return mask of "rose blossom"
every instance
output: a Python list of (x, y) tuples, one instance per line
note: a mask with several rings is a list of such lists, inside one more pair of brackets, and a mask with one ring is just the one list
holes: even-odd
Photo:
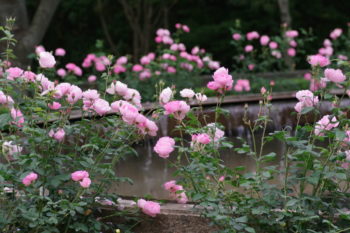
[(328, 68), (324, 70), (324, 74), (325, 78), (326, 78), (331, 81), (335, 83), (340, 83), (345, 81), (346, 79), (346, 77), (340, 69), (334, 69)]
[(165, 112), (164, 114), (166, 115), (173, 114), (176, 120), (182, 120), (185, 118), (186, 114), (190, 109), (190, 106), (184, 101), (171, 101), (164, 105)]
[(192, 89), (188, 89), (186, 88), (180, 91), (180, 93), (181, 97), (185, 98), (189, 98), (190, 99), (194, 97), (195, 93)]
[(328, 58), (321, 55), (317, 55), (319, 54), (315, 55), (312, 55), (308, 57), (308, 61), (310, 65), (315, 66), (319, 66), (323, 67), (329, 65), (330, 63), (330, 62)]
[(29, 186), (33, 181), (37, 180), (38, 176), (36, 173), (32, 172), (30, 173), (22, 179), (22, 183), (26, 186)]
[(45, 68), (53, 68), (56, 63), (54, 56), (51, 53), (47, 52), (40, 52), (39, 55), (39, 61), (40, 67)]
[(270, 39), (267, 35), (262, 35), (264, 36), (261, 36), (260, 40), (260, 44), (264, 46), (265, 46), (269, 43)]
[(59, 128), (55, 130), (51, 129), (49, 133), (49, 136), (60, 142), (64, 139), (65, 135), (65, 133), (64, 129), (60, 128)]
[(55, 51), (55, 56), (65, 56), (66, 52), (63, 48), (57, 48)]
[(163, 89), (159, 96), (159, 102), (162, 106), (163, 105), (169, 102), (172, 97), (173, 93), (171, 89), (172, 88), (166, 87), (168, 88)]
[(172, 138), (166, 136), (159, 139), (154, 147), (154, 151), (161, 157), (164, 158), (168, 158), (171, 152), (172, 153), (174, 150), (175, 140)]
[(87, 171), (83, 170), (78, 170), (80, 171), (76, 171), (71, 174), (71, 179), (74, 181), (80, 181), (84, 179), (85, 178), (89, 178), (89, 173)]
[(151, 201), (147, 201), (143, 199), (139, 199), (137, 202), (138, 207), (142, 209), (143, 213), (152, 217), (154, 217), (158, 214), (160, 213), (160, 207), (159, 203)]

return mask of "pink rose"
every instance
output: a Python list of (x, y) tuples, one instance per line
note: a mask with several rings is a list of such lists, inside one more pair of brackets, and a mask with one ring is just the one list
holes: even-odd
[(289, 48), (287, 51), (287, 52), (290, 57), (294, 57), (296, 54), (296, 50), (293, 48)]
[(323, 67), (329, 65), (330, 63), (330, 62), (328, 58), (321, 55), (317, 55), (319, 54), (315, 55), (312, 55), (308, 57), (308, 61), (310, 65), (315, 66), (319, 66)]
[(51, 129), (49, 133), (49, 136), (60, 142), (64, 139), (65, 133), (64, 129), (60, 128), (59, 128), (55, 130)]
[(180, 91), (180, 93), (181, 97), (185, 98), (189, 98), (190, 99), (194, 97), (195, 93), (192, 89), (184, 89)]
[(48, 107), (53, 110), (57, 110), (60, 109), (61, 105), (61, 104), (57, 102), (53, 102), (51, 105), (49, 102)]
[(26, 186), (29, 186), (33, 181), (37, 180), (38, 176), (36, 173), (32, 172), (30, 173), (22, 179), (22, 183)]
[(85, 178), (89, 178), (89, 173), (87, 171), (81, 170), (80, 171), (76, 171), (71, 174), (71, 179), (74, 181), (80, 181), (84, 179)]
[(246, 35), (248, 41), (249, 40), (258, 39), (259, 37), (259, 36), (258, 32), (254, 31), (250, 32), (249, 31)]
[(158, 214), (160, 213), (160, 207), (159, 203), (151, 201), (147, 201), (143, 199), (139, 199), (137, 203), (138, 207), (142, 209), (143, 213), (152, 217), (154, 217)]
[(66, 76), (66, 70), (62, 68), (61, 68), (57, 70), (57, 75), (61, 77), (62, 77)]
[(176, 120), (182, 120), (185, 118), (186, 114), (190, 109), (190, 107), (186, 102), (182, 101), (171, 101), (164, 105), (165, 113), (165, 115), (168, 115), (173, 114)]
[(171, 152), (172, 153), (174, 150), (175, 141), (173, 138), (167, 137), (163, 137), (159, 139), (154, 147), (154, 151), (161, 157), (164, 158), (168, 158)]
[(104, 115), (110, 111), (111, 109), (109, 104), (106, 100), (102, 99), (99, 99), (95, 100), (93, 105), (92, 108), (97, 113), (101, 116)]
[(89, 188), (91, 184), (91, 179), (87, 177), (85, 178), (83, 178), (82, 181), (79, 182), (81, 187), (85, 188)]
[(248, 53), (254, 50), (254, 47), (251, 45), (246, 45), (244, 49), (246, 53), (247, 52)]
[(234, 33), (232, 36), (233, 39), (236, 40), (236, 41), (241, 39), (241, 35), (238, 33)]
[(262, 35), (264, 36), (261, 36), (260, 40), (260, 44), (264, 46), (265, 46), (269, 43), (270, 39), (267, 35)]
[(53, 68), (56, 63), (54, 56), (51, 53), (47, 52), (40, 52), (39, 55), (39, 63), (40, 67), (45, 68)]
[(270, 49), (277, 49), (278, 47), (278, 43), (274, 41), (271, 41), (269, 44)]
[(172, 97), (173, 93), (171, 89), (172, 88), (166, 87), (168, 88), (163, 89), (159, 96), (159, 102), (162, 106), (163, 105), (169, 102)]
[(340, 83), (345, 81), (346, 79), (346, 77), (340, 69), (334, 69), (328, 68), (324, 70), (325, 79), (326, 78), (331, 81), (335, 83)]
[(88, 82), (91, 83), (95, 82), (97, 78), (95, 75), (90, 75), (88, 78)]
[(298, 31), (294, 30), (289, 30), (285, 32), (285, 36), (289, 38), (294, 38), (298, 36), (298, 34), (299, 36)]
[(65, 56), (66, 52), (63, 48), (57, 48), (55, 51), (55, 56)]

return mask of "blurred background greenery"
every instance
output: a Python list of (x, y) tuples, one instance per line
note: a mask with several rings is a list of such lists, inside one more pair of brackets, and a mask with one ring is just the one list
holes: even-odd
[[(184, 35), (182, 39), (186, 45), (191, 46), (199, 45), (212, 53), (214, 58), (221, 61), (223, 65), (230, 66), (233, 55), (229, 45), (231, 34), (229, 28), (234, 26), (236, 20), (240, 19), (243, 31), (256, 30), (262, 34), (278, 34), (280, 29), (280, 12), (277, 0), (147, 0), (129, 0), (125, 2), (135, 9), (139, 1), (152, 6), (152, 18), (147, 40), (153, 40), (155, 30), (161, 26), (174, 31), (174, 24), (179, 22), (189, 25), (192, 33)], [(65, 0), (60, 2), (58, 6), (42, 42), (49, 49), (62, 47), (69, 51), (65, 59), (69, 61), (81, 62), (86, 53), (96, 51), (96, 39), (104, 41), (104, 50), (117, 55), (134, 54), (133, 47), (133, 29), (121, 0)], [(342, 0), (320, 0), (316, 1), (294, 0), (289, 0), (289, 8), (292, 21), (292, 28), (312, 29), (314, 35), (318, 38), (310, 49), (317, 51), (323, 40), (333, 28), (338, 27), (346, 28), (346, 24), (349, 20), (350, 1)], [(40, 2), (39, 0), (27, 0), (28, 18), (33, 17)], [(148, 26), (146, 21), (141, 18), (138, 22), (141, 29)], [(155, 43), (151, 42), (148, 50), (152, 50)], [(147, 12), (144, 6), (141, 10), (141, 14)]]

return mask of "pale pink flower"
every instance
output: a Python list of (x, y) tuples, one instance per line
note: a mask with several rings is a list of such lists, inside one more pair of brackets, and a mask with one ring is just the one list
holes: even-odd
[(337, 58), (341, 60), (346, 61), (348, 60), (348, 57), (344, 55), (340, 54), (339, 54)]
[(70, 93), (72, 85), (68, 83), (61, 83), (57, 85), (54, 89), (54, 97), (57, 99), (59, 99), (66, 95), (68, 95)]
[(151, 71), (148, 69), (144, 69), (143, 71), (139, 73), (139, 76), (140, 80), (143, 80), (151, 78), (152, 74), (151, 76)]
[(159, 97), (159, 102), (162, 106), (163, 105), (169, 102), (171, 99), (173, 95), (173, 93), (171, 89), (172, 88), (166, 87), (168, 88), (163, 89), (160, 94)]
[(172, 66), (168, 66), (170, 67), (167, 67), (167, 72), (170, 73), (176, 73), (176, 68)]
[(65, 69), (61, 68), (59, 69), (58, 69), (56, 73), (57, 73), (58, 76), (62, 77), (66, 76), (66, 72), (67, 73)]
[(278, 47), (278, 43), (274, 41), (272, 41), (269, 43), (269, 47), (272, 49), (277, 49)]
[(296, 50), (294, 48), (290, 48), (287, 50), (287, 54), (291, 57), (294, 57), (296, 54)]
[(281, 52), (276, 50), (273, 50), (271, 53), (271, 55), (277, 58), (278, 59), (280, 59), (282, 56)]
[(121, 65), (126, 64), (128, 62), (128, 58), (126, 56), (122, 56), (118, 58), (116, 62), (116, 64)]
[(249, 63), (248, 68), (250, 71), (254, 70), (255, 66), (255, 64), (250, 64)]
[(79, 182), (81, 187), (85, 188), (89, 188), (91, 184), (91, 179), (87, 177), (85, 178), (83, 178), (82, 181)]
[(265, 46), (269, 43), (270, 39), (267, 35), (262, 35), (264, 36), (261, 36), (260, 40), (260, 44), (264, 46)]
[(57, 48), (55, 51), (55, 56), (65, 56), (66, 52), (63, 48)]
[(241, 39), (241, 35), (238, 33), (234, 33), (232, 36), (233, 39), (236, 40), (236, 41)]
[(327, 79), (335, 83), (340, 83), (345, 81), (346, 79), (346, 77), (340, 69), (336, 69), (328, 68), (324, 70), (324, 74)]
[(225, 91), (230, 90), (232, 89), (233, 81), (232, 76), (228, 74), (228, 70), (226, 68), (222, 67), (217, 70), (214, 73), (213, 77), (214, 81), (208, 83), (207, 86), (208, 88), (219, 92), (219, 93), (223, 93)]
[(89, 89), (88, 90), (83, 92), (82, 96), (83, 100), (84, 110), (88, 110), (88, 109), (92, 108), (93, 105), (96, 100), (99, 99), (100, 96), (97, 90), (93, 90)]
[(341, 28), (337, 28), (335, 29), (331, 32), (329, 36), (334, 40), (341, 36), (343, 31)]
[(194, 97), (195, 93), (192, 89), (188, 89), (186, 88), (180, 91), (180, 93), (181, 97), (185, 98), (189, 98), (190, 99)]
[(325, 39), (323, 43), (323, 46), (326, 47), (331, 47), (332, 46), (332, 42), (328, 39)]
[(44, 47), (45, 46), (40, 45), (38, 46), (36, 46), (35, 51), (35, 52), (38, 56), (41, 52), (45, 52), (46, 51)]
[(298, 36), (298, 34), (299, 36), (298, 31), (294, 30), (289, 30), (285, 32), (285, 36), (289, 38), (294, 38)]
[(17, 67), (11, 67), (6, 70), (5, 71), (6, 75), (7, 73), (7, 79), (10, 80), (15, 80), (15, 79), (20, 77), (22, 76), (24, 71), (21, 68)]
[(323, 67), (329, 65), (330, 63), (330, 62), (328, 58), (321, 55), (317, 55), (319, 54), (315, 55), (312, 55), (308, 57), (308, 61), (310, 65), (315, 66), (319, 66)]
[(304, 79), (307, 80), (311, 80), (312, 78), (312, 74), (308, 72), (304, 74)]
[(190, 106), (184, 101), (171, 101), (164, 105), (165, 112), (164, 114), (166, 115), (173, 114), (174, 118), (181, 121), (182, 120), (185, 118), (186, 114), (190, 109)]
[(82, 69), (78, 66), (76, 66), (73, 71), (74, 74), (78, 76), (82, 76)]
[(182, 25), (182, 29), (183, 31), (188, 33), (189, 31), (190, 33), (190, 28), (186, 25)]
[(251, 45), (246, 45), (244, 49), (246, 53), (247, 52), (248, 53), (253, 51), (254, 49), (255, 48)]
[(136, 64), (132, 67), (132, 71), (137, 72), (139, 72), (143, 70), (143, 66), (138, 64)]
[(192, 135), (192, 142), (195, 142), (203, 144), (209, 144), (211, 141), (211, 139), (209, 135), (205, 133), (200, 133), (202, 134), (196, 134)]
[(158, 214), (160, 213), (160, 207), (159, 203), (151, 201), (147, 201), (143, 199), (139, 199), (137, 202), (138, 207), (142, 209), (143, 213), (152, 217), (154, 217)]
[(246, 91), (250, 91), (250, 84), (249, 80), (243, 79), (239, 79), (241, 80), (237, 80), (235, 87), (234, 85), (234, 90), (238, 92)]
[(60, 128), (59, 128), (55, 130), (51, 129), (49, 133), (49, 136), (60, 142), (64, 139), (65, 135), (65, 133), (64, 129)]
[(57, 102), (53, 102), (51, 105), (49, 102), (48, 107), (53, 110), (57, 110), (61, 108), (61, 104)]
[(206, 95), (201, 93), (196, 93), (195, 96), (197, 101), (200, 102), (204, 102), (208, 100), (206, 99), (208, 99)]
[(30, 184), (35, 181), (36, 179), (37, 181), (38, 175), (36, 173), (32, 172), (30, 173), (22, 179), (22, 183), (26, 186), (32, 185)]
[(295, 40), (291, 40), (289, 43), (290, 46), (295, 48), (295, 46), (296, 48), (298, 44), (297, 43)]
[(89, 173), (87, 171), (83, 170), (78, 170), (80, 171), (76, 171), (71, 174), (71, 179), (74, 181), (80, 181), (84, 179), (85, 178), (89, 178)]
[(39, 63), (40, 67), (45, 68), (53, 68), (55, 66), (56, 62), (54, 57), (51, 53), (47, 52), (40, 52), (39, 55)]
[(111, 109), (109, 104), (106, 100), (102, 99), (99, 99), (95, 100), (93, 105), (92, 108), (97, 113), (101, 116), (104, 115), (110, 111)]
[(67, 93), (67, 98), (66, 98), (69, 103), (73, 105), (74, 104), (79, 100), (82, 98), (83, 94), (82, 90), (77, 86), (73, 85), (72, 85), (68, 94)]
[(18, 109), (12, 108), (10, 112), (12, 119), (14, 120), (13, 123), (19, 127), (23, 127), (24, 119), (22, 112)]
[(168, 158), (171, 152), (172, 153), (174, 150), (175, 141), (173, 138), (167, 137), (163, 137), (159, 139), (154, 147), (154, 151), (161, 157), (164, 158)]
[(88, 78), (88, 82), (91, 83), (95, 82), (97, 78), (95, 75), (90, 75)]
[(316, 123), (315, 130), (315, 134), (318, 136), (324, 136), (324, 131), (329, 131), (335, 128), (339, 125), (339, 123), (336, 117), (334, 116), (331, 120), (329, 115), (325, 115)]
[(1, 90), (0, 93), (0, 104), (11, 105), (15, 104), (14, 103), (14, 101), (11, 96), (5, 95)]
[(251, 31), (253, 32), (249, 32), (246, 34), (247, 40), (249, 40), (258, 39), (259, 37), (259, 33), (255, 31)]

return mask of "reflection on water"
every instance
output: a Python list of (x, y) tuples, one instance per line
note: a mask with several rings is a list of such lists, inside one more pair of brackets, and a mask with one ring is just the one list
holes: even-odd
[[(176, 178), (172, 175), (175, 170), (169, 166), (170, 161), (175, 161), (177, 156), (176, 152), (171, 154), (170, 158), (166, 159), (161, 158), (154, 153), (153, 150), (154, 143), (147, 142), (146, 146), (139, 146), (135, 149), (139, 152), (139, 157), (132, 157), (118, 164), (116, 171), (117, 175), (129, 177), (134, 181), (133, 185), (124, 183), (114, 189), (118, 194), (128, 196), (142, 196), (146, 194), (149, 194), (156, 198), (165, 199), (169, 198), (168, 192), (164, 191), (162, 184), (170, 180)], [(230, 149), (221, 151), (222, 158), (227, 166), (231, 167), (240, 166), (245, 166), (247, 171), (254, 171), (255, 167), (253, 160), (250, 156), (239, 154)], [(282, 144), (277, 142), (267, 144), (265, 148), (264, 153), (274, 152), (278, 154), (282, 154), (284, 148)], [(238, 140), (232, 140), (234, 145), (238, 146)], [(278, 156), (274, 164), (278, 164), (279, 158)]]
[[(125, 183), (112, 189), (120, 195), (131, 196), (143, 196), (147, 194), (151, 195), (156, 198), (168, 199), (168, 192), (165, 192), (161, 184), (175, 178), (173, 175), (174, 168), (170, 167), (169, 163), (177, 158), (176, 153), (172, 153), (169, 159), (162, 159), (153, 152), (153, 147), (157, 139), (153, 138), (135, 147), (139, 155), (138, 157), (131, 157), (126, 160), (119, 163), (116, 168), (116, 172), (118, 176), (130, 177), (134, 182), (133, 186)], [(239, 146), (236, 137), (240, 137), (245, 138), (250, 146), (252, 142), (252, 136), (247, 128), (243, 124), (242, 120), (244, 113), (244, 104), (224, 107), (230, 114), (219, 121), (225, 126), (225, 136), (234, 143), (235, 147)], [(294, 110), (295, 101), (275, 102), (270, 115), (272, 120), (268, 127), (270, 132), (287, 127), (294, 128), (296, 123), (295, 115), (291, 114)], [(252, 158), (247, 155), (237, 154), (232, 149), (220, 151), (226, 165), (230, 167), (241, 166), (245, 166), (247, 171), (254, 171), (255, 165)], [(283, 144), (277, 141), (273, 141), (266, 145), (264, 150), (264, 154), (274, 152), (278, 155), (273, 165), (283, 164), (281, 157), (285, 149)], [(160, 128), (158, 137), (167, 135), (174, 136), (173, 130), (174, 122), (164, 117), (158, 123)], [(249, 119), (254, 120), (259, 110), (259, 104), (249, 104), (248, 115)], [(323, 103), (321, 107), (322, 114), (326, 114), (328, 109), (330, 109), (330, 103)], [(343, 103), (348, 105), (350, 101), (348, 99)], [(206, 112), (211, 112), (207, 108)], [(211, 122), (209, 117), (208, 123)]]

